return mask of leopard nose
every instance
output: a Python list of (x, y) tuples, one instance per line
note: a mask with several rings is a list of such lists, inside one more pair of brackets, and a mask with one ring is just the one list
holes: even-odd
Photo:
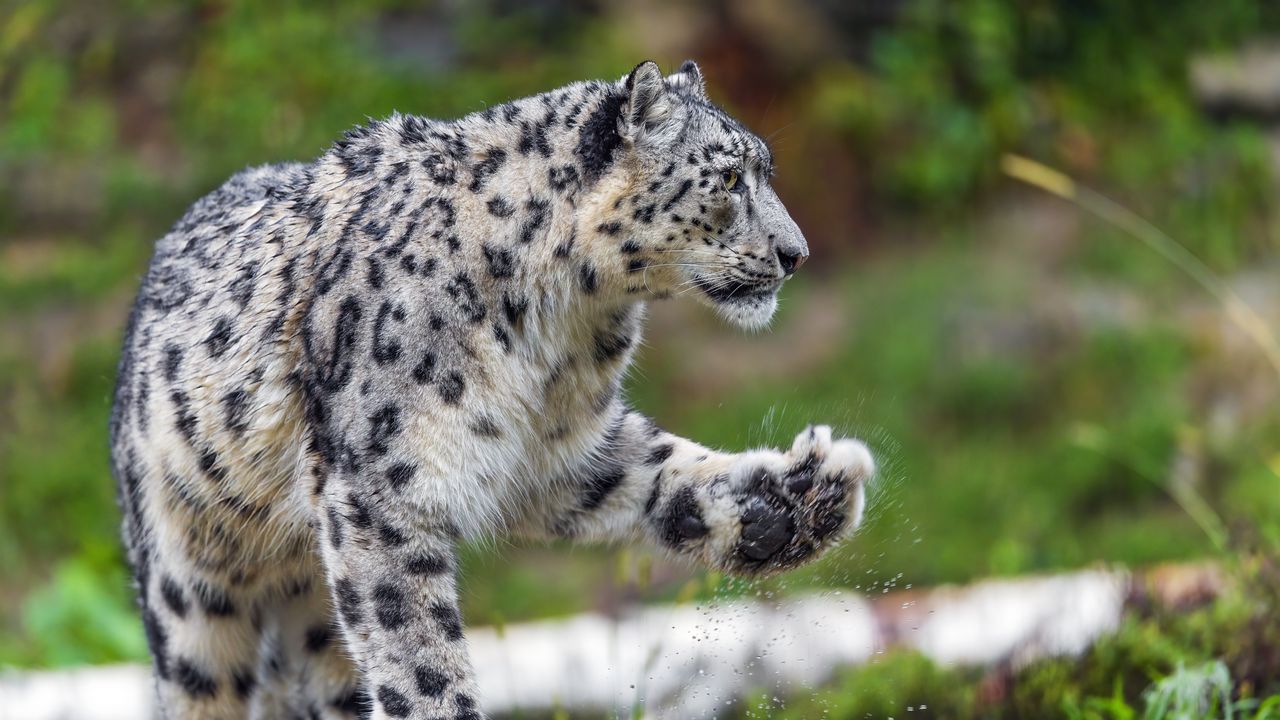
[(777, 251), (777, 255), (781, 268), (786, 275), (792, 275), (808, 258), (808, 253), (792, 254), (780, 248)]

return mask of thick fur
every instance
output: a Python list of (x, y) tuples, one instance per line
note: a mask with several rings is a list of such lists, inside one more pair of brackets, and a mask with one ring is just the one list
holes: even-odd
[(162, 710), (170, 718), (481, 718), (457, 607), (456, 546), (463, 539), (501, 534), (593, 540), (640, 539), (713, 567), (744, 574), (774, 572), (809, 560), (859, 521), (872, 461), (863, 444), (810, 427), (787, 452), (718, 453), (665, 432), (624, 405), (618, 389), (640, 335), (646, 302), (674, 294), (695, 297), (746, 328), (767, 324), (783, 280), (808, 253), (803, 237), (767, 184), (773, 163), (767, 145), (709, 102), (695, 64), (665, 79), (650, 62), (618, 81), (580, 83), (447, 122), (400, 115), (352, 131), (316, 162), (247, 169), (198, 202), (158, 244), (129, 322), (111, 426), (112, 456)]

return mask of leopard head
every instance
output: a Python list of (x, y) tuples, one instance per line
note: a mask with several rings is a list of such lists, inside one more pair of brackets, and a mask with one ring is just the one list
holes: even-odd
[(611, 184), (612, 204), (622, 215), (621, 249), (631, 258), (626, 270), (649, 291), (697, 298), (729, 321), (752, 330), (767, 325), (776, 310), (778, 289), (809, 257), (806, 240), (770, 184), (774, 159), (766, 142), (708, 99), (702, 74), (695, 62), (686, 61), (676, 73), (664, 77), (655, 62), (643, 62), (615, 84), (617, 146), (610, 171), (618, 182)]

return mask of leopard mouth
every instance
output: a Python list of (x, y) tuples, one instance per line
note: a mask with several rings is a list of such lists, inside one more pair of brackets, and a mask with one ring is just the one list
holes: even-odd
[(744, 282), (730, 279), (726, 282), (721, 281), (713, 282), (703, 277), (695, 277), (695, 284), (701, 291), (715, 302), (723, 304), (738, 303), (746, 301), (767, 298), (775, 294), (778, 288), (776, 283), (761, 284)]

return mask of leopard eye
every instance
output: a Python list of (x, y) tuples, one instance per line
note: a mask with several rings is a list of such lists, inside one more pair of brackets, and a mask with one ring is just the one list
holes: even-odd
[(722, 179), (726, 190), (734, 191), (738, 184), (739, 176), (737, 172), (733, 170), (726, 170), (722, 172)]

